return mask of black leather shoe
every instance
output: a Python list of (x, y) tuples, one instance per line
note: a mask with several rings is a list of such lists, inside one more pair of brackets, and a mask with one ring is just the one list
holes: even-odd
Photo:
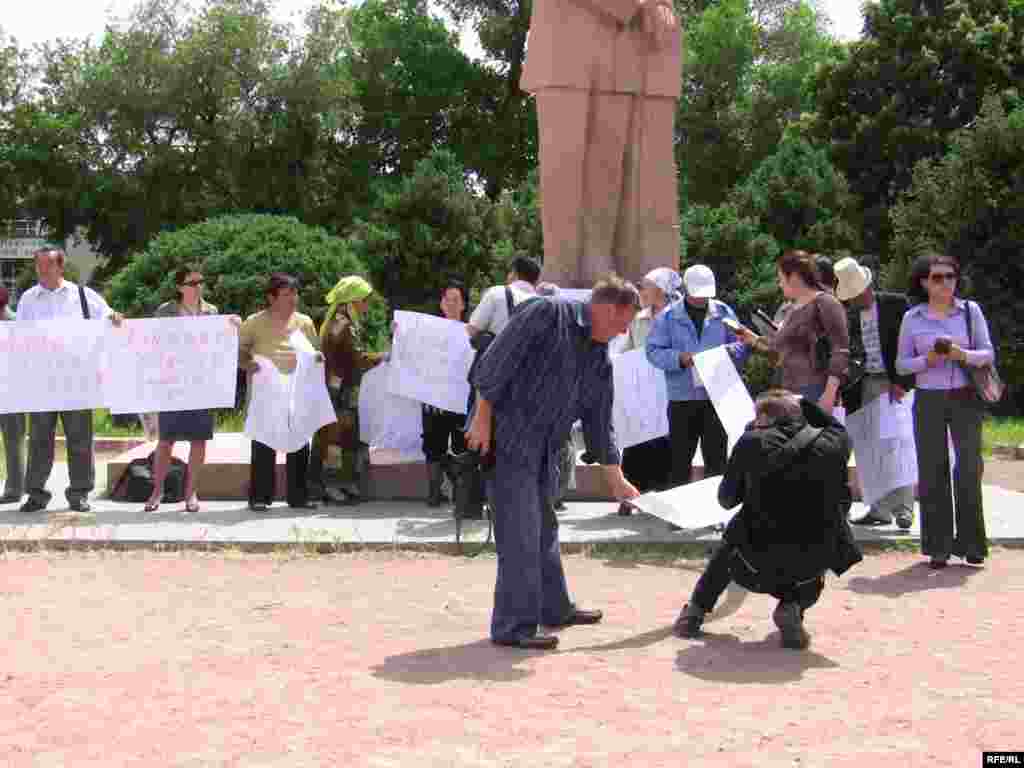
[(928, 564), (930, 568), (935, 569), (942, 569), (947, 567), (948, 563), (946, 558), (932, 557)]
[(702, 625), (706, 614), (698, 608), (692, 608), (688, 602), (684, 607), (674, 623), (673, 630), (675, 635), (683, 638), (692, 639), (702, 636)]
[(968, 564), (973, 565), (982, 565), (984, 562), (984, 557), (968, 556), (964, 558)]
[(293, 503), (289, 502), (289, 507), (293, 509), (314, 510), (320, 508), (320, 502), (313, 500), (306, 500), (308, 501)]
[(30, 497), (19, 509), (20, 512), (25, 513), (33, 513), (47, 510), (46, 509), (48, 503), (41, 502)]
[(265, 503), (261, 502), (250, 502), (249, 509), (254, 512), (260, 513), (264, 513), (268, 511), (269, 505)]
[(492, 642), (497, 645), (521, 648), (531, 650), (552, 650), (556, 648), (558, 644), (558, 637), (551, 635), (538, 635), (531, 637), (520, 637), (507, 640), (500, 640), (492, 639)]
[(557, 627), (566, 627), (574, 625), (590, 625), (599, 623), (603, 617), (603, 612), (600, 610), (592, 610), (574, 609), (572, 613), (562, 621), (548, 626)]
[(790, 649), (803, 650), (810, 645), (810, 636), (804, 628), (803, 623), (803, 612), (798, 604), (791, 602), (780, 602), (773, 612), (773, 621), (780, 630), (782, 647)]
[(620, 516), (631, 516), (633, 513), (633, 508), (628, 504), (622, 501), (616, 513)]
[(0, 496), (0, 503), (6, 504), (7, 503), (14, 503), (19, 501), (24, 494), (15, 494), (5, 494), (2, 496)]
[(874, 527), (881, 526), (885, 526), (891, 524), (891, 521), (886, 521), (876, 517), (870, 512), (860, 517), (850, 520), (850, 524), (861, 526), (870, 526)]
[(80, 499), (70, 503), (68, 508), (72, 511), (79, 513), (87, 513), (91, 511), (91, 504), (85, 499)]

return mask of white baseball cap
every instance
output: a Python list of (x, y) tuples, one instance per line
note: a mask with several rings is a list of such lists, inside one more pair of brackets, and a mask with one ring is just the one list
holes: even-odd
[(683, 282), (687, 295), (693, 298), (713, 298), (716, 294), (715, 276), (708, 266), (697, 264), (686, 269), (683, 275)]

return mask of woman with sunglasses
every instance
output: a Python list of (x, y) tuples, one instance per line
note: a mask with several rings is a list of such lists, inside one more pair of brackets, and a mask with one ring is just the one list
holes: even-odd
[[(983, 468), (981, 440), (983, 409), (967, 375), (966, 366), (981, 367), (995, 360), (987, 322), (977, 302), (966, 302), (956, 295), (960, 275), (958, 261), (946, 255), (932, 254), (921, 257), (913, 264), (907, 294), (913, 306), (903, 317), (895, 366), (900, 375), (915, 375), (914, 429), (918, 461), (918, 493), (920, 504), (922, 554), (930, 557), (931, 568), (944, 568), (951, 554), (964, 558), (971, 565), (981, 565), (988, 553), (982, 502), (981, 478)], [(951, 489), (947, 428), (952, 438), (956, 458)]]
[[(191, 443), (185, 485), (186, 512), (195, 513), (200, 509), (196, 488), (196, 478), (205, 461), (206, 441), (213, 439), (214, 417), (210, 410), (204, 409), (158, 413), (159, 440), (155, 454), (153, 470), (154, 491), (144, 507), (146, 512), (156, 513), (159, 509), (163, 493), (163, 489), (175, 441), (187, 441)], [(178, 269), (174, 276), (177, 293), (176, 299), (161, 304), (155, 312), (156, 318), (191, 317), (218, 314), (218, 308), (202, 299), (204, 279), (201, 271), (193, 266), (187, 265)], [(229, 320), (235, 328), (240, 324), (240, 318), (233, 317)]]

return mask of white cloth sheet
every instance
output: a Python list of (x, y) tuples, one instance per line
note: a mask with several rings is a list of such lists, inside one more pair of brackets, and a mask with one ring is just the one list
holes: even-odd
[(390, 363), (383, 362), (364, 374), (360, 387), (359, 406), (360, 438), (371, 447), (371, 462), (375, 451), (387, 451), (391, 459), (399, 458), (404, 461), (426, 461), (422, 449), (422, 404), (414, 400), (391, 394), (386, 387), (391, 374)]
[(260, 368), (251, 379), (251, 394), (244, 431), (247, 436), (278, 451), (293, 452), (302, 448), (321, 427), (334, 422), (336, 418), (325, 382), (323, 362), (316, 359), (316, 353), (300, 332), (294, 332), (289, 339), (296, 352), (297, 364), (295, 371), (290, 374), (283, 373), (267, 358), (255, 356)]

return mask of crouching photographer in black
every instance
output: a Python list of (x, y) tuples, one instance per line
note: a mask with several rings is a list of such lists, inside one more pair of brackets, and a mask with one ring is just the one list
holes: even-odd
[(812, 402), (777, 388), (761, 394), (755, 402), (756, 417), (734, 448), (719, 489), (719, 503), (725, 508), (743, 505), (727, 526), (722, 544), (711, 559), (675, 624), (676, 634), (689, 638), (698, 637), (705, 617), (732, 580), (754, 592), (770, 594), (780, 600), (772, 615), (785, 648), (805, 649), (811, 640), (803, 625), (804, 612), (816, 603), (824, 587), (824, 572), (829, 569), (840, 575), (862, 559), (847, 522), (850, 499), (846, 470), (852, 446), (844, 427)]

